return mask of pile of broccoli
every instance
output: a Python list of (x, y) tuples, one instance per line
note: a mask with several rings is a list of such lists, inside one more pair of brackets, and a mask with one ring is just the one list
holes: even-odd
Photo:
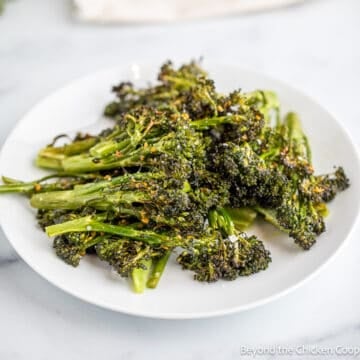
[(0, 186), (0, 193), (15, 192), (29, 195), (31, 206), (38, 209), (37, 218), (39, 225), (54, 240), (53, 245), (56, 255), (75, 268), (86, 254), (95, 254), (123, 276), (131, 278), (135, 292), (143, 292), (146, 287), (156, 288), (170, 256), (177, 249), (177, 261), (185, 269), (193, 271), (195, 280), (211, 282), (221, 279), (231, 280), (256, 273), (267, 268), (271, 260), (270, 253), (259, 238), (244, 233), (258, 215), (289, 235), (303, 249), (310, 249), (319, 235), (325, 231), (326, 203), (350, 185), (342, 167), (327, 175), (315, 175), (311, 159), (311, 150), (297, 114), (291, 112), (280, 118), (280, 105), (276, 94), (270, 91), (257, 91), (246, 93), (236, 90), (228, 94), (217, 93), (214, 83), (197, 63), (192, 62), (177, 69), (169, 61), (160, 68), (157, 85), (139, 89), (126, 81), (114, 87), (115, 100), (106, 106), (104, 114), (114, 120), (114, 126), (96, 135), (78, 134), (68, 145), (56, 146), (58, 138), (39, 152), (35, 163), (40, 167), (52, 170), (53, 174), (32, 182), (21, 182), (3, 176), (4, 185)]

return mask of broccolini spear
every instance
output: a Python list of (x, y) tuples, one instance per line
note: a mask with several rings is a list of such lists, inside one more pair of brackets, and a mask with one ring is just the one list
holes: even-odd
[(132, 278), (134, 292), (139, 294), (143, 293), (146, 287), (147, 281), (148, 278), (151, 270), (152, 262), (151, 260), (146, 260), (141, 262), (142, 267), (135, 267), (131, 272), (131, 280)]
[[(105, 139), (101, 140), (87, 152), (72, 156), (64, 156), (58, 164), (59, 170), (72, 173), (93, 172), (104, 170), (112, 170), (121, 168), (148, 167), (154, 168), (164, 166), (164, 170), (178, 166), (182, 172), (188, 170), (192, 163), (196, 165), (198, 158), (204, 158), (204, 143), (202, 139), (202, 135), (189, 127), (189, 121), (186, 115), (168, 110), (156, 110), (149, 108), (142, 108), (124, 116), (124, 122), (113, 130), (118, 136), (111, 133)], [(42, 151), (38, 155), (42, 157)]]
[(317, 237), (325, 231), (325, 224), (322, 214), (318, 209), (318, 204), (332, 199), (340, 191), (345, 190), (348, 186), (348, 180), (341, 168), (336, 171), (334, 175), (327, 175), (318, 177), (313, 175), (313, 169), (311, 163), (311, 153), (308, 141), (302, 130), (299, 118), (293, 113), (289, 113), (286, 117), (283, 124), (279, 130), (283, 133), (282, 146), (273, 152), (271, 160), (267, 156), (267, 162), (272, 161), (286, 175), (287, 179), (286, 185), (282, 187), (279, 205), (272, 207), (267, 207), (260, 203), (255, 206), (256, 210), (264, 215), (265, 219), (287, 233), (294, 238), (296, 243), (305, 249), (309, 249), (315, 242)]
[(46, 210), (79, 210), (85, 207), (89, 207), (99, 211), (109, 211), (120, 217), (133, 216), (145, 224), (159, 226), (163, 225), (175, 227), (183, 231), (196, 231), (203, 229), (208, 212), (211, 207), (218, 205), (224, 206), (228, 203), (227, 187), (216, 178), (212, 179), (208, 176), (204, 179), (197, 178), (197, 187), (193, 189), (188, 181), (179, 182), (163, 173), (154, 173), (138, 172), (87, 184), (75, 186), (72, 190), (64, 191), (55, 191), (32, 195), (30, 202), (34, 208)]
[(50, 169), (58, 170), (62, 168), (61, 163), (64, 158), (68, 156), (72, 156), (80, 154), (85, 152), (95, 145), (101, 137), (102, 133), (97, 136), (93, 136), (87, 135), (77, 134), (73, 141), (69, 143), (62, 146), (55, 146), (56, 141), (60, 138), (64, 137), (64, 135), (61, 135), (55, 138), (51, 144), (44, 148), (40, 151), (36, 161), (37, 166), (45, 168)]
[[(218, 133), (217, 136), (232, 137), (234, 133), (242, 141), (255, 138), (261, 131), (263, 122), (261, 113), (253, 112), (253, 116), (243, 115), (237, 113), (204, 118), (192, 121), (182, 121), (176, 130), (165, 135), (158, 135), (151, 138), (145, 135), (136, 137), (132, 134), (122, 140), (117, 139), (100, 141), (87, 152), (70, 156), (58, 154), (57, 148), (47, 147), (40, 151), (37, 160), (38, 166), (52, 169), (69, 173), (96, 172), (97, 171), (140, 166), (150, 167), (155, 166), (165, 158), (174, 159), (183, 152), (187, 156), (193, 152), (193, 156), (201, 153), (202, 132), (212, 130)], [(147, 128), (137, 124), (135, 133), (147, 132)], [(187, 113), (177, 116), (188, 118)]]

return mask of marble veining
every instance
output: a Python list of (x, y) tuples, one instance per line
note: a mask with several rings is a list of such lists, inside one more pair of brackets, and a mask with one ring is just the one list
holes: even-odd
[(16, 257), (11, 257), (1, 256), (0, 254), (0, 268), (3, 267), (11, 265), (19, 261), (20, 259)]
[[(78, 77), (105, 67), (139, 61), (160, 62), (170, 58), (182, 61), (202, 55), (216, 62), (235, 63), (247, 68), (263, 72), (283, 80), (304, 91), (321, 103), (342, 122), (359, 146), (360, 128), (357, 123), (360, 116), (358, 81), (360, 77), (360, 47), (356, 46), (360, 32), (360, 2), (356, 0), (319, 0), (291, 8), (259, 14), (166, 25), (104, 26), (81, 24), (72, 19), (67, 1), (16, 0), (7, 3), (6, 10), (0, 19), (0, 147), (18, 119), (39, 100), (53, 90)], [(2, 232), (0, 232), (0, 360), (27, 359), (103, 359), (105, 350), (107, 359), (170, 359), (175, 360), (242, 359), (241, 346), (258, 347), (268, 345), (294, 346), (300, 345), (332, 346), (360, 346), (360, 289), (358, 282), (360, 271), (360, 245), (358, 239), (360, 228), (358, 224), (350, 239), (333, 261), (307, 284), (275, 302), (247, 312), (213, 319), (192, 321), (158, 321), (128, 316), (101, 309), (78, 300), (51, 285), (32, 270), (17, 256)], [(262, 356), (256, 358), (271, 359), (275, 356)], [(315, 359), (313, 355), (303, 359)]]

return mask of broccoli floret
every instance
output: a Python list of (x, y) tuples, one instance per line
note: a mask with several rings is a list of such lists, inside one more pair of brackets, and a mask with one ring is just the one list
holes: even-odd
[(73, 232), (64, 235), (55, 237), (53, 243), (53, 248), (55, 249), (56, 255), (69, 265), (76, 267), (79, 265), (81, 258), (85, 256), (88, 250), (102, 240), (102, 237), (97, 235), (96, 233), (79, 233)]
[(277, 169), (266, 162), (253, 151), (249, 144), (244, 144), (240, 146), (232, 143), (226, 143), (221, 145), (212, 157), (213, 165), (217, 172), (224, 173), (231, 182), (230, 198), (231, 202), (231, 206), (236, 207), (253, 206), (260, 203), (269, 206), (274, 206), (280, 202), (282, 192), (287, 180), (286, 176)]
[(296, 200), (293, 195), (292, 197), (284, 201), (282, 205), (276, 209), (276, 216), (281, 228), (286, 229), (291, 237), (294, 238), (296, 243), (305, 249), (309, 249), (315, 242), (318, 236), (325, 231), (325, 224), (323, 218), (315, 208), (311, 202), (304, 200)]
[(188, 102), (187, 96), (189, 89), (196, 87), (199, 82), (207, 79), (207, 75), (195, 61), (184, 65), (176, 70), (171, 62), (167, 62), (161, 68), (158, 77), (159, 83), (155, 85), (140, 89), (136, 89), (130, 82), (123, 82), (118, 85), (113, 87), (113, 91), (118, 98), (106, 106), (105, 111), (105, 115), (119, 121), (123, 114), (142, 106), (160, 107), (171, 105), (181, 111)]
[(254, 236), (249, 237), (243, 233), (239, 233), (232, 235), (231, 240), (223, 237), (219, 232), (216, 239), (205, 246), (196, 242), (190, 247), (185, 250), (178, 256), (177, 261), (186, 269), (195, 272), (194, 279), (200, 281), (214, 282), (220, 279), (233, 280), (240, 276), (247, 276), (258, 272), (267, 268), (270, 261), (271, 261), (270, 254), (264, 247), (263, 243)]
[(152, 247), (144, 242), (140, 241), (123, 239), (122, 238), (118, 239), (109, 238), (102, 241), (96, 245), (96, 252), (100, 259), (108, 263), (123, 277), (128, 277), (134, 269), (146, 269), (145, 261), (156, 259), (162, 256), (165, 252), (165, 250), (159, 247)]
[(349, 180), (346, 175), (342, 167), (338, 167), (334, 173), (325, 175), (313, 176), (303, 179), (300, 185), (299, 190), (304, 197), (315, 203), (328, 202), (334, 199), (339, 192), (343, 191), (349, 187)]
[(168, 249), (151, 246), (142, 241), (130, 240), (122, 238), (118, 239), (113, 238), (109, 238), (99, 242), (96, 246), (96, 252), (100, 259), (108, 263), (117, 273), (123, 277), (131, 277), (133, 284), (134, 291), (141, 294), (145, 289), (145, 287), (156, 288), (165, 268), (168, 259), (171, 253)]

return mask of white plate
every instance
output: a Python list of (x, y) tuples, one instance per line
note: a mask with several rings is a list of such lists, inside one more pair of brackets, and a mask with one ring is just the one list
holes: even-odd
[[(246, 90), (261, 88), (273, 89), (279, 94), (284, 112), (291, 109), (299, 112), (312, 146), (315, 166), (319, 173), (331, 171), (334, 165), (343, 165), (353, 185), (330, 205), (330, 215), (327, 219), (327, 231), (319, 237), (317, 244), (309, 251), (303, 251), (294, 245), (293, 241), (266, 224), (257, 225), (253, 231), (261, 237), (272, 254), (272, 262), (267, 270), (249, 277), (230, 282), (222, 281), (212, 284), (204, 284), (193, 281), (191, 272), (181, 270), (172, 259), (157, 289), (147, 291), (142, 295), (133, 294), (125, 280), (113, 274), (105, 264), (90, 256), (83, 260), (78, 268), (73, 268), (65, 264), (54, 255), (51, 240), (36, 226), (35, 213), (25, 198), (14, 195), (1, 195), (0, 200), (0, 217), (4, 232), (20, 256), (37, 272), (54, 285), (83, 300), (106, 308), (130, 314), (158, 318), (172, 318), (176, 319), (208, 317), (249, 309), (271, 301), (297, 287), (313, 275), (334, 256), (349, 234), (357, 217), (360, 201), (360, 168), (356, 149), (339, 123), (320, 106), (299, 92), (275, 80), (234, 67), (205, 65), (220, 90), (228, 91), (240, 87)], [(150, 80), (154, 80), (157, 66), (133, 66), (128, 68), (115, 68), (97, 73), (76, 81), (48, 97), (30, 111), (18, 124), (3, 147), (0, 160), (0, 173), (8, 176), (28, 180), (42, 176), (45, 172), (34, 167), (33, 160), (39, 148), (44, 147), (56, 134), (73, 132), (94, 125), (105, 126), (101, 115), (105, 104), (111, 99), (110, 88), (121, 80), (131, 80), (141, 85)]]

